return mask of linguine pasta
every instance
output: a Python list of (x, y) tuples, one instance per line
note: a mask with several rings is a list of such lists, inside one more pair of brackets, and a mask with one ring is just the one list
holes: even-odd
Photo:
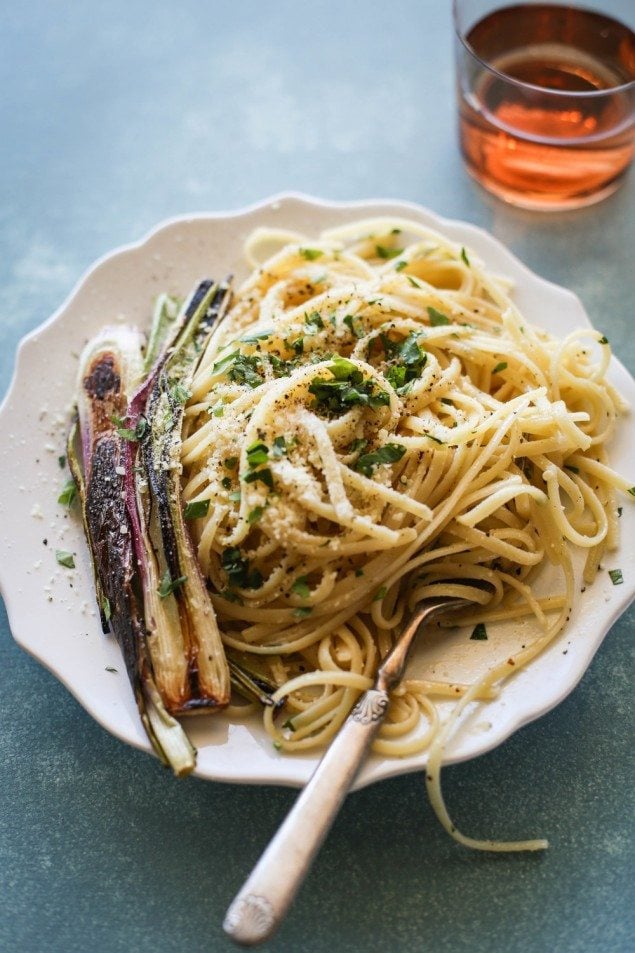
[[(441, 799), (438, 777), (444, 746), (463, 709), (474, 699), (491, 697), (503, 680), (527, 664), (557, 636), (567, 621), (576, 586), (571, 550), (585, 550), (584, 580), (591, 583), (604, 552), (617, 543), (617, 491), (629, 492), (629, 484), (609, 468), (605, 446), (625, 405), (605, 377), (611, 351), (601, 333), (584, 328), (559, 341), (526, 321), (512, 302), (507, 282), (488, 273), (474, 255), (416, 222), (378, 218), (327, 231), (317, 238), (261, 229), (250, 236), (245, 251), (253, 270), (200, 358), (186, 411), (182, 452), (185, 502), (205, 504), (206, 515), (191, 522), (201, 568), (208, 579), (226, 650), (248, 669), (274, 682), (283, 712), (265, 708), (263, 723), (276, 746), (291, 753), (322, 747), (334, 736), (418, 601), (440, 593), (468, 595), (477, 605), (459, 620), (485, 637), (489, 621), (532, 617), (535, 635), (473, 684), (407, 678), (397, 690), (373, 750), (384, 756), (404, 756), (429, 748), (427, 778), (432, 801), (446, 828), (467, 845), (492, 848), (491, 842), (474, 841), (455, 832)], [(555, 591), (538, 596), (533, 581), (546, 562), (558, 567), (561, 583)], [(456, 697), (453, 715), (441, 726), (435, 702)], [(545, 846), (534, 841), (497, 849)]]

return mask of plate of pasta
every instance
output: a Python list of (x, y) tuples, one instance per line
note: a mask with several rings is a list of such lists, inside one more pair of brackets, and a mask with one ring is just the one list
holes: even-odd
[[(387, 201), (331, 203), (286, 194), (241, 211), (174, 219), (98, 262), (51, 319), (21, 342), (13, 384), (0, 412), (4, 470), (22, 473), (18, 497), (0, 504), (10, 554), (0, 567), (0, 581), (15, 639), (59, 677), (97, 722), (129, 744), (161, 754), (161, 731), (185, 732), (192, 755), (188, 768), (203, 778), (244, 783), (303, 784), (385, 655), (414, 604), (432, 594), (477, 587), (477, 606), (426, 634), (392, 700), (389, 716), (356, 786), (423, 767), (429, 758), (448, 764), (480, 755), (559, 703), (577, 684), (607, 632), (635, 595), (635, 553), (626, 542), (635, 530), (635, 459), (627, 408), (635, 399), (635, 384), (572, 293), (538, 278), (490, 235), (466, 223), (447, 221), (412, 204)], [(124, 606), (113, 566), (95, 587), (93, 571), (104, 555), (89, 533), (103, 531), (104, 496), (98, 511), (90, 502), (91, 446), (106, 433), (114, 456), (108, 482), (120, 537), (133, 540), (127, 558), (142, 569)], [(81, 387), (95, 405), (116, 377), (117, 397), (96, 436), (80, 415), (81, 474), (66, 472), (74, 454), (67, 439)], [(132, 605), (144, 635), (129, 657), (122, 632)], [(178, 553), (165, 539), (164, 510), (175, 521)]]

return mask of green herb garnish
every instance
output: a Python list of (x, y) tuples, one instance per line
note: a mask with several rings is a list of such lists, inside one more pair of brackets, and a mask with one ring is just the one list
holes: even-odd
[(261, 482), (266, 485), (269, 489), (273, 489), (274, 483), (272, 474), (270, 468), (265, 468), (257, 470), (253, 470), (243, 477), (245, 482), (250, 483)]
[(173, 401), (178, 405), (185, 405), (191, 396), (190, 392), (180, 383), (176, 383), (170, 390), (170, 395)]
[(374, 469), (380, 465), (393, 463), (401, 459), (407, 449), (402, 445), (392, 443), (388, 443), (377, 450), (359, 457), (354, 467), (357, 471), (368, 477), (372, 476)]
[(69, 569), (75, 568), (74, 558), (73, 554), (67, 551), (61, 550), (56, 550), (55, 555), (57, 562), (62, 566)]
[(58, 503), (64, 506), (70, 507), (75, 499), (77, 492), (77, 487), (73, 478), (66, 481), (58, 498)]
[(187, 578), (186, 576), (181, 576), (173, 580), (171, 579), (169, 569), (166, 569), (161, 581), (160, 585), (157, 590), (159, 596), (163, 599), (173, 593), (184, 584)]
[(318, 249), (308, 248), (301, 248), (298, 253), (304, 258), (309, 261), (313, 261), (323, 256), (324, 252)]
[(346, 315), (343, 319), (343, 323), (348, 326), (352, 333), (356, 338), (361, 338), (365, 334), (363, 327), (360, 327), (359, 323), (356, 323), (356, 318), (352, 315)]
[(462, 247), (460, 256), (462, 260), (468, 267), (470, 266), (470, 262), (465, 247)]
[(236, 547), (224, 549), (221, 558), (221, 564), (223, 569), (227, 575), (230, 585), (235, 585), (241, 588), (249, 588), (254, 589), (258, 588), (262, 585), (263, 579), (261, 573), (257, 569), (251, 570), (249, 566), (249, 562), (246, 558), (242, 557), (240, 550)]
[(486, 627), (484, 623), (478, 623), (475, 627), (470, 637), (471, 640), (487, 640), (488, 638)]
[(321, 316), (318, 311), (314, 311), (308, 314), (305, 314), (304, 319), (304, 323), (308, 326), (316, 330), (320, 330), (324, 329), (324, 324), (323, 320)]
[(264, 443), (256, 442), (247, 448), (247, 462), (250, 469), (254, 469), (267, 462), (269, 454), (268, 448)]
[(252, 525), (260, 520), (264, 512), (264, 506), (257, 506), (251, 510), (247, 517), (247, 524)]
[(366, 379), (360, 369), (353, 362), (338, 356), (327, 367), (332, 376), (331, 379), (316, 376), (309, 384), (309, 391), (315, 396), (315, 408), (335, 414), (341, 414), (354, 405), (363, 405), (375, 408), (389, 404), (390, 400), (388, 392), (377, 388), (372, 380)]
[(618, 585), (623, 584), (624, 580), (622, 570), (620, 569), (615, 569), (613, 570), (609, 570), (609, 576), (613, 585)]
[(208, 513), (210, 504), (209, 498), (204, 500), (192, 501), (187, 503), (184, 509), (184, 519), (189, 520), (205, 517)]
[(245, 384), (252, 388), (258, 387), (263, 382), (261, 377), (257, 372), (257, 368), (261, 367), (261, 358), (257, 355), (247, 356), (238, 354), (235, 358), (231, 367), (228, 371), (228, 376), (231, 381), (241, 384)]
[(395, 249), (380, 245), (376, 245), (376, 251), (377, 257), (382, 259), (387, 260), (397, 257), (403, 252), (404, 248), (399, 248)]
[(508, 367), (508, 362), (500, 362), (492, 369), (492, 374), (497, 374), (507, 369)]
[(308, 598), (310, 594), (310, 588), (307, 581), (307, 576), (299, 576), (294, 582), (291, 587), (292, 591), (294, 592), (304, 599)]
[(429, 316), (430, 324), (433, 327), (448, 325), (450, 324), (450, 319), (443, 313), (431, 306), (427, 306), (427, 311)]

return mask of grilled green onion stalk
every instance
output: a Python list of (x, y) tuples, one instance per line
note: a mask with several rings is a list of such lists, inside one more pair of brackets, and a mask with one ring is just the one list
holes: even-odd
[[(128, 395), (139, 381), (143, 366), (140, 335), (122, 327), (105, 330), (88, 344), (81, 357), (78, 402), (78, 423), (72, 428), (68, 443), (68, 459), (79, 490), (84, 526), (90, 549), (102, 626), (111, 628), (120, 646), (142, 722), (155, 751), (178, 775), (190, 772), (195, 765), (195, 751), (180, 725), (167, 709), (157, 688), (149, 655), (142, 606), (138, 595), (135, 551), (126, 502), (126, 476), (124, 460), (127, 440), (119, 423), (126, 415)], [(82, 448), (78, 453), (77, 436)]]
[(224, 316), (230, 300), (229, 283), (200, 282), (181, 310), (175, 300), (163, 294), (158, 300), (144, 359), (142, 337), (127, 327), (107, 328), (88, 344), (80, 359), (78, 419), (69, 436), (68, 458), (79, 492), (103, 630), (112, 629), (120, 645), (141, 718), (156, 753), (180, 775), (194, 768), (196, 753), (175, 716), (222, 709), (229, 702), (231, 685), (248, 698), (270, 706), (274, 687), (233, 659), (226, 658), (213, 607), (183, 516), (180, 482), (181, 433), (184, 413), (197, 363)]

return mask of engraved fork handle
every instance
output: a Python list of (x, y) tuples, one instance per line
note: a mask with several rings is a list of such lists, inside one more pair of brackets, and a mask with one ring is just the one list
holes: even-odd
[(420, 606), (407, 625), (395, 646), (379, 670), (374, 686), (361, 696), (254, 869), (228, 909), (223, 926), (226, 933), (235, 941), (246, 946), (256, 945), (270, 937), (278, 927), (306, 875), (313, 860), (325, 838), (383, 720), (389, 703), (389, 689), (398, 682), (403, 672), (409, 648), (422, 622), (438, 611), (465, 605), (465, 601), (442, 597)]

